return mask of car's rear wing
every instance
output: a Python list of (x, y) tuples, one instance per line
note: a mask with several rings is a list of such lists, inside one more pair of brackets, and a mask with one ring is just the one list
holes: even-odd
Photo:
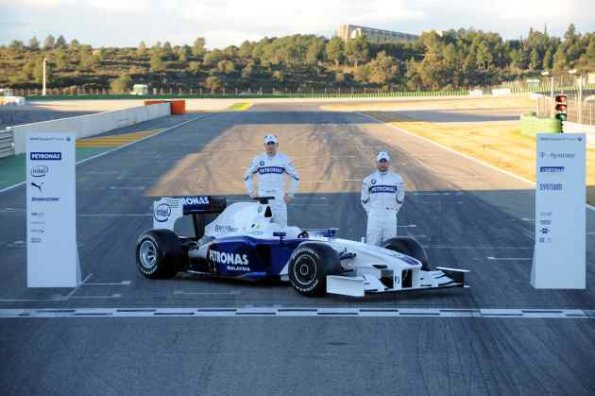
[(196, 237), (201, 237), (204, 231), (205, 215), (221, 213), (226, 207), (226, 199), (222, 197), (208, 196), (172, 196), (168, 197), (163, 197), (159, 200), (154, 202), (153, 209), (153, 228), (158, 229), (169, 229), (173, 231), (176, 221), (180, 218), (186, 215), (192, 215)]

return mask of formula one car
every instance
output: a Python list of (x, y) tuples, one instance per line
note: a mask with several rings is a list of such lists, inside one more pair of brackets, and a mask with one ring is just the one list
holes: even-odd
[[(260, 197), (251, 202), (236, 202), (227, 206), (225, 199), (211, 196), (187, 196), (183, 197), (165, 197), (154, 203), (153, 229), (144, 232), (137, 240), (136, 259), (138, 270), (147, 278), (169, 278), (181, 271), (252, 281), (275, 279), (290, 283), (295, 290), (306, 296), (319, 296), (327, 293), (359, 297), (369, 293), (395, 292), (409, 290), (465, 287), (465, 270), (438, 267), (433, 271), (424, 250), (413, 238), (398, 237), (388, 240), (383, 248), (355, 241), (336, 238), (336, 229), (302, 230), (297, 227), (281, 227), (272, 221), (272, 212), (269, 203), (274, 197)], [(194, 236), (180, 236), (173, 231), (176, 221), (185, 216), (192, 216)], [(207, 218), (215, 215), (215, 219), (207, 224)]]

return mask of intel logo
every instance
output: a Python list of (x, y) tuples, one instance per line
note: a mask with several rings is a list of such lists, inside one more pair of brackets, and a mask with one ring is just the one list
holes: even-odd
[(165, 204), (160, 204), (155, 208), (154, 213), (154, 217), (156, 221), (160, 222), (164, 222), (168, 220), (171, 214), (171, 209), (169, 205)]
[(34, 177), (43, 177), (48, 173), (49, 169), (47, 166), (43, 165), (38, 165), (31, 168), (30, 173), (31, 176)]

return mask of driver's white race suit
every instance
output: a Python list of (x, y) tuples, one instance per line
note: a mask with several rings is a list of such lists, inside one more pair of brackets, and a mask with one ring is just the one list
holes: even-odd
[(273, 221), (283, 227), (287, 227), (287, 207), (284, 200), (285, 192), (285, 174), (287, 174), (291, 179), (289, 192), (286, 194), (293, 197), (297, 191), (299, 182), (299, 175), (290, 158), (281, 152), (273, 156), (264, 153), (254, 158), (246, 172), (244, 179), (248, 194), (254, 195), (255, 191), (253, 183), (253, 178), (257, 173), (259, 177), (257, 195), (260, 196), (273, 196), (276, 198), (270, 202), (273, 215)]
[(371, 245), (382, 246), (385, 241), (397, 235), (397, 214), (404, 201), (405, 193), (404, 185), (402, 177), (396, 173), (388, 171), (384, 172), (376, 171), (363, 180), (361, 195), (361, 202), (368, 216), (366, 238), (366, 242)]

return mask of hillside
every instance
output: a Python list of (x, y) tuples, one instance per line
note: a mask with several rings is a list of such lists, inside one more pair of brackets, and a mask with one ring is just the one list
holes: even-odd
[(426, 32), (415, 42), (394, 44), (372, 45), (363, 37), (344, 43), (341, 39), (310, 35), (296, 35), (277, 38), (265, 38), (257, 42), (244, 42), (240, 47), (230, 46), (224, 49), (206, 50), (205, 40), (199, 37), (191, 45), (173, 46), (168, 42), (158, 43), (149, 48), (142, 42), (135, 48), (93, 48), (74, 39), (69, 42), (63, 37), (48, 36), (42, 45), (34, 36), (27, 44), (16, 40), (6, 46), (0, 46), (0, 86), (24, 89), (39, 89), (42, 78), (42, 59), (48, 58), (51, 93), (66, 93), (84, 89), (88, 93), (125, 93), (136, 83), (146, 83), (158, 93), (195, 92), (269, 92), (273, 91), (304, 92), (329, 90), (372, 89), (392, 90), (455, 89), (494, 85), (537, 76), (544, 70), (551, 70), (561, 78), (571, 79), (566, 72), (573, 67), (585, 72), (595, 70), (595, 33), (578, 34), (571, 24), (562, 39), (531, 29), (525, 39), (503, 40), (499, 34), (472, 30), (452, 30), (442, 33)]

